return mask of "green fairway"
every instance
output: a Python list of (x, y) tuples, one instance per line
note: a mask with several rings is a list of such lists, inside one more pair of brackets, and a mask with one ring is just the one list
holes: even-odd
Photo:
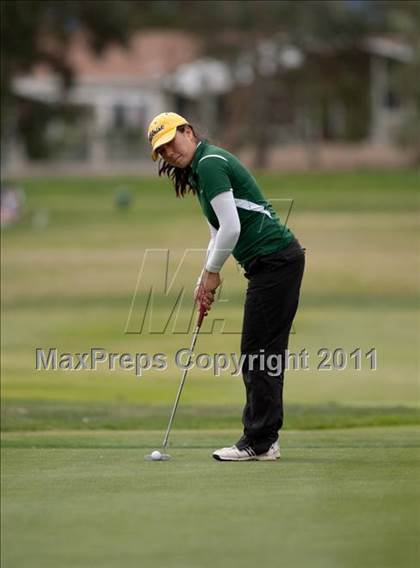
[[(135, 292), (145, 249), (170, 249), (169, 273), (171, 277), (187, 248), (206, 248), (209, 233), (195, 198), (175, 199), (167, 181), (151, 178), (89, 179), (70, 178), (21, 180), (27, 196), (27, 214), (22, 224), (2, 232), (3, 335), (2, 340), (2, 395), (7, 414), (3, 429), (100, 427), (159, 428), (175, 394), (180, 373), (172, 361), (177, 350), (189, 346), (188, 320), (191, 316), (191, 293), (202, 263), (202, 252), (186, 258), (178, 275), (177, 286), (186, 286), (177, 322), (170, 321), (165, 333), (150, 333), (166, 323), (180, 288), (164, 293), (165, 257), (150, 260)], [(285, 399), (290, 408), (291, 427), (297, 428), (411, 423), (419, 409), (418, 348), (418, 219), (420, 176), (415, 170), (394, 172), (272, 174), (256, 176), (265, 192), (275, 206), (284, 220), (294, 199), (288, 223), (308, 251), (300, 305), (289, 346), (294, 353), (307, 348), (312, 368), (287, 372)], [(169, 362), (166, 372), (149, 372), (139, 380), (133, 372), (99, 369), (95, 372), (35, 371), (35, 348), (55, 347), (62, 352), (84, 352), (95, 346), (117, 352), (166, 352)], [(209, 417), (203, 427), (237, 427), (244, 398), (241, 377), (232, 378), (227, 370), (220, 377), (192, 368), (182, 400), (184, 408)], [(223, 271), (223, 293), (205, 323), (196, 348), (210, 354), (223, 351), (238, 353), (246, 281), (230, 259)], [(378, 369), (371, 372), (363, 359), (362, 370), (318, 371), (318, 350), (342, 348), (349, 354), (359, 346), (364, 354), (371, 348), (377, 349)], [(135, 205), (125, 213), (114, 208), (114, 194), (121, 186), (131, 189)], [(148, 290), (154, 284), (153, 317), (138, 334)], [(32, 222), (40, 210), (49, 216), (49, 225), (42, 228)], [(132, 418), (122, 422), (117, 419), (121, 414)], [(181, 427), (197, 426), (180, 421)]]
[(173, 437), (172, 460), (168, 462), (144, 462), (142, 457), (161, 441), (161, 432), (105, 432), (8, 433), (3, 436), (3, 493), (2, 554), (4, 567), (87, 567), (91, 568), (155, 566), (159, 568), (252, 567), (262, 561), (266, 566), (319, 567), (416, 567), (419, 560), (419, 427), (400, 427), (308, 432), (284, 432), (282, 439), (283, 458), (277, 462), (217, 463), (209, 457), (212, 448), (232, 441), (233, 433), (228, 431), (176, 431)]

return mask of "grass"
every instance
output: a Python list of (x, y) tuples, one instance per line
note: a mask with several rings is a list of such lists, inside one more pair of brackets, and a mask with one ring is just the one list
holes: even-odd
[[(173, 362), (176, 351), (190, 344), (191, 292), (202, 262), (202, 253), (195, 252), (186, 257), (170, 294), (164, 295), (165, 255), (149, 256), (136, 294), (136, 285), (145, 249), (170, 249), (169, 276), (173, 276), (186, 248), (206, 247), (207, 229), (194, 198), (173, 200), (166, 181), (152, 178), (88, 179), (21, 179), (27, 198), (27, 212), (23, 223), (2, 232), (2, 328), (2, 396), (9, 429), (48, 427), (49, 419), (58, 428), (56, 408), (62, 409), (62, 427), (76, 427), (81, 405), (91, 405), (92, 416), (108, 414), (109, 419), (92, 420), (99, 427), (133, 427), (138, 406), (142, 427), (150, 429), (162, 424), (162, 409), (171, 405), (180, 374)], [(308, 251), (300, 305), (289, 347), (295, 353), (306, 347), (310, 355), (310, 370), (287, 372), (285, 399), (290, 408), (290, 427), (340, 426), (362, 424), (399, 420), (412, 422), (419, 401), (418, 358), (418, 289), (419, 263), (416, 251), (420, 177), (417, 171), (392, 172), (312, 173), (257, 176), (268, 197), (295, 200), (288, 223)], [(167, 353), (169, 364), (165, 373), (150, 372), (138, 380), (133, 373), (100, 369), (96, 372), (35, 372), (35, 348), (57, 347), (60, 352), (84, 352), (94, 345), (115, 352)], [(231, 260), (223, 270), (224, 282), (220, 299), (206, 321), (196, 349), (212, 354), (221, 352), (238, 353), (246, 281)], [(190, 425), (195, 409), (209, 417), (204, 421), (209, 427), (230, 425), (243, 400), (242, 381), (223, 373), (221, 377), (191, 369), (183, 400)], [(323, 347), (342, 347), (349, 353), (359, 346), (364, 353), (375, 346), (378, 354), (378, 371), (370, 371), (365, 360), (361, 370), (320, 372), (318, 350)], [(125, 213), (114, 209), (114, 193), (122, 186), (131, 188), (134, 199), (133, 207)], [(150, 286), (154, 287), (153, 313), (139, 334)], [(169, 319), (173, 303), (182, 287), (186, 289), (176, 319)], [(33, 223), (38, 211), (48, 212), (49, 224), (44, 229)], [(283, 219), (290, 204), (274, 202)], [(123, 407), (122, 413), (133, 418), (118, 418), (115, 406)], [(27, 415), (19, 415), (14, 410), (25, 406)]]
[[(181, 374), (173, 362), (177, 350), (190, 345), (191, 294), (204, 254), (193, 251), (182, 259), (186, 248), (206, 248), (208, 233), (195, 199), (173, 200), (166, 181), (148, 178), (19, 180), (28, 197), (24, 222), (2, 232), (2, 566), (76, 567), (155, 566), (159, 568), (271, 565), (330, 568), (418, 566), (418, 477), (420, 413), (418, 294), (419, 290), (418, 224), (420, 177), (417, 171), (393, 172), (311, 173), (257, 176), (268, 198), (295, 200), (288, 223), (308, 252), (300, 305), (288, 349), (298, 354), (304, 347), (309, 355), (309, 370), (287, 371), (285, 387), (286, 424), (282, 436), (283, 459), (276, 463), (220, 464), (208, 457), (212, 448), (232, 443), (239, 435), (244, 392), (241, 378), (191, 369), (171, 437), (173, 461), (162, 463), (144, 463), (143, 455), (160, 444)], [(150, 371), (138, 379), (131, 371), (35, 371), (36, 347), (74, 353), (100, 346), (110, 352), (166, 353), (169, 367), (164, 372)], [(231, 260), (223, 270), (223, 290), (206, 321), (197, 344), (197, 353), (238, 353), (246, 281)], [(360, 346), (363, 354), (362, 369), (319, 371), (319, 349), (342, 347), (348, 354)], [(184, 259), (172, 289), (165, 295), (166, 256), (156, 253), (147, 257), (142, 279), (138, 279), (146, 249), (170, 249), (169, 280)], [(135, 201), (126, 213), (114, 209), (115, 191), (129, 186)], [(370, 370), (365, 355), (373, 347), (377, 349), (378, 370)], [(143, 319), (150, 286), (154, 289), (152, 316)], [(186, 290), (175, 318), (170, 318), (171, 310), (182, 287)], [(273, 202), (283, 220), (287, 216), (289, 201)], [(39, 217), (48, 218), (47, 227), (39, 226)]]
[(212, 448), (232, 441), (232, 433), (227, 431), (177, 431), (173, 437), (172, 460), (168, 462), (145, 462), (142, 457), (160, 442), (160, 432), (91, 432), (11, 433), (3, 434), (2, 514), (8, 523), (2, 523), (2, 566), (73, 567), (157, 566), (168, 568), (213, 567), (217, 556), (217, 565), (251, 567), (263, 559), (266, 565), (308, 566), (327, 568), (364, 566), (389, 568), (397, 566), (413, 567), (418, 565), (419, 427), (397, 427), (284, 433), (282, 440), (283, 458), (275, 463), (219, 463), (208, 457)]
[[(2, 429), (7, 432), (20, 431), (79, 430), (83, 429), (90, 430), (106, 429), (115, 430), (162, 430), (166, 428), (171, 408), (167, 406), (126, 404), (122, 403), (106, 404), (88, 402), (80, 403), (72, 403), (37, 401), (8, 401), (4, 408)], [(301, 430), (330, 428), (335, 429), (365, 426), (375, 426), (420, 424), (420, 410), (414, 407), (396, 406), (385, 407), (341, 406), (336, 404), (312, 405), (300, 405), (292, 404), (286, 406), (286, 419), (287, 429), (297, 429)], [(236, 429), (239, 433), (241, 410), (241, 406), (205, 406), (181, 405), (176, 416), (175, 428), (196, 430), (217, 429)]]

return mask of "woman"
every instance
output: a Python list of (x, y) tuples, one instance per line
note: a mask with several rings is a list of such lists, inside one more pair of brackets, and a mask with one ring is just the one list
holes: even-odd
[[(243, 436), (231, 447), (219, 449), (212, 454), (215, 459), (223, 461), (274, 460), (280, 457), (278, 433), (283, 423), (283, 370), (290, 329), (297, 309), (305, 261), (305, 251), (288, 228), (281, 224), (273, 208), (264, 198), (255, 180), (238, 159), (225, 150), (199, 138), (187, 120), (178, 114), (169, 112), (157, 115), (150, 124), (148, 134), (153, 159), (162, 158), (158, 175), (166, 174), (172, 180), (177, 197), (184, 197), (188, 191), (196, 194), (211, 231), (205, 267), (200, 275), (195, 294), (195, 300), (210, 309), (216, 290), (220, 284), (220, 271), (230, 254), (241, 264), (249, 281), (245, 304), (240, 354), (245, 357), (242, 369), (246, 393), (246, 402), (243, 412)], [(281, 362), (273, 373), (273, 365), (267, 363), (274, 358)]]

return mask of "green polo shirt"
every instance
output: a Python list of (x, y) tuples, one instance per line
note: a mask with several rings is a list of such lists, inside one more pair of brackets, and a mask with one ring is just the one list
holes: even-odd
[(270, 203), (265, 200), (254, 178), (237, 158), (224, 149), (210, 144), (206, 141), (201, 141), (197, 147), (191, 166), (191, 173), (189, 177), (189, 183), (196, 191), (203, 212), (208, 221), (215, 229), (219, 229), (219, 223), (216, 215), (211, 205), (211, 200), (220, 193), (232, 190), (241, 226), (241, 232), (237, 243), (232, 252), (235, 259), (243, 266), (257, 256), (269, 254), (284, 248), (294, 239), (294, 235), (287, 226), (282, 224)]

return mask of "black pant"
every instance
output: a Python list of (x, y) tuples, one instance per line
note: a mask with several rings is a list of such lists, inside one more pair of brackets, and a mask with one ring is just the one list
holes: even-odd
[[(272, 254), (254, 258), (245, 268), (245, 276), (249, 281), (246, 296), (241, 345), (241, 354), (245, 356), (242, 372), (246, 391), (246, 402), (243, 412), (244, 435), (236, 444), (240, 450), (249, 444), (257, 454), (266, 452), (272, 443), (277, 440), (279, 431), (283, 424), (283, 389), (285, 352), (288, 346), (289, 334), (298, 305), (300, 289), (305, 263), (305, 251), (296, 239), (285, 248)], [(251, 360), (250, 355), (259, 355)]]

